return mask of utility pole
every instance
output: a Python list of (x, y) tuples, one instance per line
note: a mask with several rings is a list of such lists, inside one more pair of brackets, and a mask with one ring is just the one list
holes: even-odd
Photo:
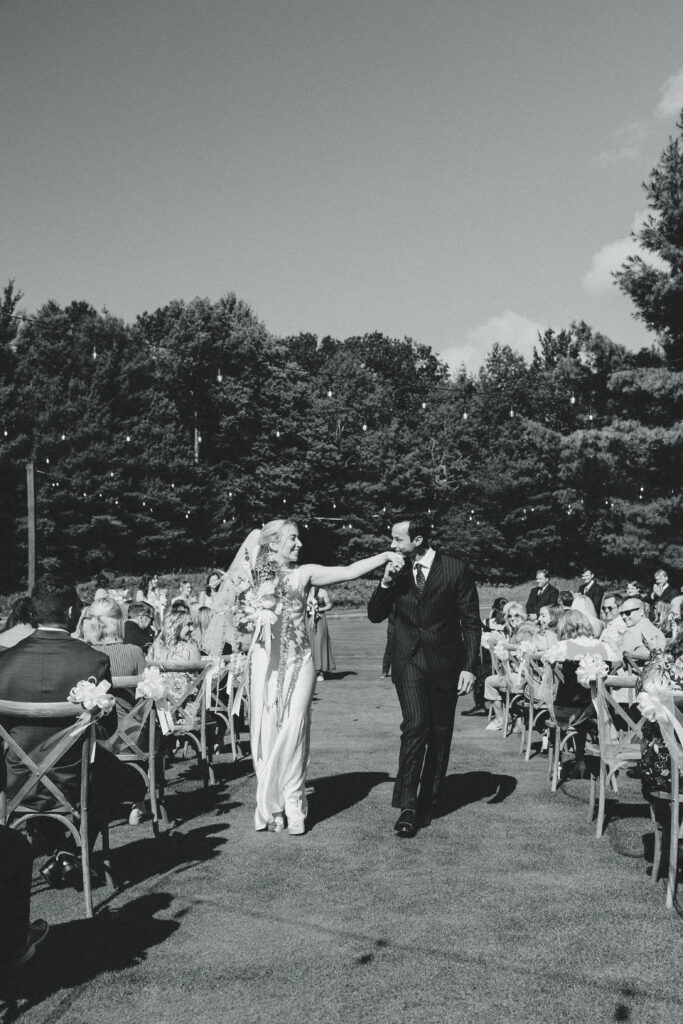
[(36, 514), (34, 462), (28, 462), (26, 466), (27, 488), (27, 517), (28, 539), (28, 586), (29, 594), (33, 589), (36, 579)]

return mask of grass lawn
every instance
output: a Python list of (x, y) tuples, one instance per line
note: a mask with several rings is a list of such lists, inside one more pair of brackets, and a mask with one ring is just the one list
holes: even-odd
[(207, 799), (189, 762), (173, 767), (169, 811), (181, 821), (171, 834), (154, 841), (148, 825), (114, 827), (115, 867), (124, 888), (112, 898), (102, 886), (94, 893), (102, 905), (93, 921), (85, 921), (79, 893), (46, 891), (36, 883), (31, 914), (48, 918), (52, 930), (35, 959), (3, 986), (5, 1021), (38, 1024), (225, 1022), (462, 1022), (476, 1024), (632, 1021), (679, 1024), (683, 1017), (680, 914), (665, 911), (663, 882), (653, 887), (648, 876), (652, 829), (636, 781), (620, 781), (620, 809), (599, 841), (585, 819), (588, 782), (575, 781), (550, 794), (545, 757), (522, 761), (516, 738), (484, 732), (485, 719), (458, 716), (442, 816), (410, 842), (394, 838), (390, 788), (398, 750), (399, 711), (392, 684), (379, 678), (385, 631), (358, 614), (345, 614), (329, 621), (340, 677), (320, 684), (314, 709), (310, 785), (310, 831), (305, 837), (253, 832), (254, 780), (247, 761), (232, 765), (220, 758), (220, 782)]

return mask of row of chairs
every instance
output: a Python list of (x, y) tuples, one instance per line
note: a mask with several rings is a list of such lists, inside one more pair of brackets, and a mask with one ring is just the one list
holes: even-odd
[[(19, 829), (35, 818), (49, 818), (62, 824), (70, 833), (80, 851), (86, 917), (93, 917), (89, 838), (96, 823), (101, 834), (103, 867), (107, 884), (113, 889), (108, 824), (94, 821), (89, 804), (89, 768), (95, 755), (95, 714), (71, 703), (38, 703), (0, 700), (0, 741), (26, 766), (26, 781), (11, 799), (0, 792), (0, 823)], [(133, 696), (142, 676), (113, 677), (112, 689), (117, 705), (117, 729), (108, 741), (117, 757), (138, 772), (144, 780), (154, 836), (159, 837), (162, 826), (170, 827), (165, 802), (165, 751), (161, 738), (165, 732), (196, 754), (205, 790), (215, 782), (213, 756), (221, 722), (229, 741), (233, 762), (245, 754), (244, 740), (235, 728), (235, 698), (239, 681), (233, 677), (229, 659), (213, 659), (209, 662), (156, 665), (162, 673), (184, 673), (188, 684), (162, 708), (149, 698)], [(13, 719), (64, 720), (64, 727), (52, 740), (50, 750), (39, 757), (22, 749), (3, 723)], [(80, 790), (76, 800), (49, 774), (70, 751), (78, 751), (80, 759)], [(35, 810), (30, 799), (40, 788), (53, 798), (48, 810)], [(248, 705), (246, 701), (245, 719), (248, 723)]]
[[(596, 837), (603, 837), (607, 825), (608, 792), (617, 797), (619, 772), (636, 767), (642, 759), (643, 718), (632, 711), (642, 662), (629, 657), (624, 673), (610, 675), (591, 684), (591, 696), (596, 715), (597, 740), (586, 742), (585, 754), (591, 770), (587, 820), (596, 822)], [(534, 733), (542, 736), (542, 745), (547, 744), (550, 787), (554, 793), (561, 783), (563, 755), (573, 746), (577, 733), (577, 720), (557, 715), (555, 698), (563, 679), (564, 666), (561, 661), (550, 665), (539, 655), (526, 654), (501, 658), (491, 651), (493, 670), (503, 681), (504, 717), (501, 734), (504, 740), (511, 734), (513, 721), (521, 722), (520, 749), (528, 762), (532, 755), (532, 738)], [(679, 845), (682, 835), (680, 782), (683, 765), (683, 747), (675, 736), (668, 746), (671, 763), (671, 791), (659, 790), (649, 793), (650, 811), (654, 829), (654, 854), (651, 878), (654, 884), (661, 878), (664, 828), (661, 807), (668, 807), (669, 858), (666, 893), (666, 908), (673, 908), (677, 890)], [(683, 717), (678, 707), (674, 707), (674, 714), (683, 727)]]

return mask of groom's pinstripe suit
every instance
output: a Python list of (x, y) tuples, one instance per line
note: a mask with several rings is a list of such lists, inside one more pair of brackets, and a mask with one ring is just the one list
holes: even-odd
[(388, 586), (379, 585), (368, 603), (368, 616), (371, 622), (381, 622), (395, 608), (392, 668), (392, 679), (396, 687), (403, 716), (399, 762), (392, 802), (393, 806), (403, 808), (427, 807), (436, 796), (447, 769), (453, 729), (459, 674), (463, 669), (475, 673), (479, 657), (481, 631), (478, 598), (470, 567), (465, 562), (437, 551), (421, 594), (416, 587), (410, 561)]

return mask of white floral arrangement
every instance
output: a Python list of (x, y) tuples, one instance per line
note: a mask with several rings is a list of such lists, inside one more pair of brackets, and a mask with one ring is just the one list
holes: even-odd
[(86, 679), (78, 681), (69, 694), (67, 700), (72, 703), (79, 704), (87, 711), (99, 710), (100, 714), (108, 714), (115, 706), (115, 696), (108, 692), (112, 686), (106, 679), (98, 682), (95, 676), (91, 676)]
[(509, 652), (507, 648), (503, 642), (498, 642), (492, 650), (494, 655), (501, 661), (505, 661), (509, 660)]
[(653, 655), (648, 663), (644, 668), (641, 677), (641, 683), (643, 691), (679, 691), (683, 689), (683, 655), (675, 660), (671, 654), (659, 652)]
[(597, 682), (606, 678), (609, 673), (609, 667), (606, 661), (598, 655), (585, 655), (580, 659), (576, 672), (577, 683), (589, 689), (591, 682)]
[(538, 650), (534, 642), (530, 640), (522, 640), (519, 645), (519, 651), (522, 656), (531, 656), (537, 653)]
[(169, 683), (158, 667), (148, 667), (144, 670), (142, 678), (138, 683), (135, 694), (136, 698), (143, 698), (152, 700), (158, 703), (167, 700), (170, 692)]
[(566, 649), (563, 645), (562, 640), (559, 643), (552, 645), (544, 651), (541, 652), (541, 658), (550, 664), (553, 664), (559, 661), (565, 660), (566, 656)]

